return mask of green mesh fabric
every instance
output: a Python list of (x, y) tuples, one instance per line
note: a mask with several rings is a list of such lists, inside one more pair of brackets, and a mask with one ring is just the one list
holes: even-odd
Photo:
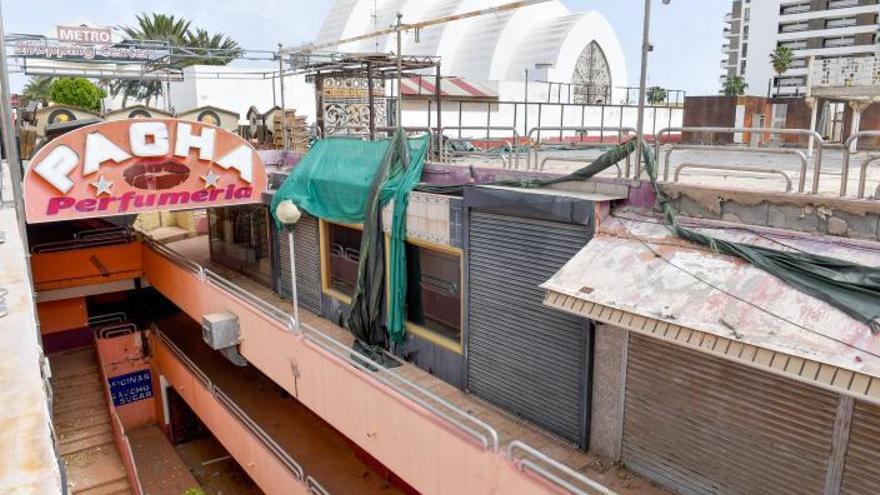
[(420, 180), (428, 145), (428, 137), (409, 139), (399, 130), (392, 139), (373, 141), (337, 138), (319, 140), (297, 165), (273, 198), (271, 209), (273, 216), (278, 203), (289, 199), (301, 209), (327, 221), (363, 225), (357, 280), (349, 312), (345, 319), (346, 328), (360, 341), (369, 346), (378, 344), (374, 330), (378, 327), (385, 284), (384, 238), (381, 227), (381, 208), (394, 199), (394, 210), (390, 234), (388, 334), (393, 342), (402, 343), (404, 336), (406, 277), (405, 243), (408, 194)]

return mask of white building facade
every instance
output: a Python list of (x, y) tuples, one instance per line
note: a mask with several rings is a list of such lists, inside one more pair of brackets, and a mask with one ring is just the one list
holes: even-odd
[[(741, 76), (748, 85), (746, 94), (759, 96), (780, 94), (784, 95), (805, 94), (809, 60), (811, 56), (817, 59), (867, 55), (874, 53), (880, 10), (880, 0), (734, 0), (730, 11), (725, 18), (725, 43), (722, 47), (721, 83), (728, 77)], [(770, 62), (770, 55), (779, 46), (785, 46), (794, 51), (794, 63), (781, 77), (775, 73)]]
[[(418, 33), (410, 31), (404, 35), (402, 53), (409, 55), (441, 56), (441, 72), (445, 75), (457, 76), (498, 87), (500, 100), (522, 100), (524, 96), (523, 80), (544, 81), (576, 85), (580, 89), (578, 100), (591, 103), (612, 103), (622, 99), (618, 89), (627, 85), (627, 75), (624, 55), (614, 30), (603, 16), (596, 11), (572, 13), (558, 0), (513, 10), (445, 23), (425, 29)], [(337, 0), (320, 29), (316, 43), (327, 43), (371, 32), (395, 24), (397, 12), (402, 13), (402, 23), (412, 23), (503, 5), (506, 0)], [(338, 45), (334, 48), (340, 51), (389, 53), (396, 51), (396, 37), (392, 35)]]

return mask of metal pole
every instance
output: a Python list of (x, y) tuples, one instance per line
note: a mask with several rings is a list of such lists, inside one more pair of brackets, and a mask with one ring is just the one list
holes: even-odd
[(642, 142), (644, 134), (644, 119), (648, 54), (652, 49), (649, 40), (651, 0), (645, 0), (643, 27), (643, 33), (640, 76), (639, 97), (638, 107), (637, 126), (638, 138), (636, 150), (636, 166), (635, 179), (639, 181), (641, 174), (642, 152), (643, 146)]
[[(27, 281), (32, 297), (31, 302), (35, 324), (35, 332), (40, 338), (40, 319), (36, 309), (32, 270), (30, 260), (29, 242), (26, 228), (25, 209), (22, 187), (22, 171), (15, 138), (15, 128), (12, 118), (11, 97), (9, 87), (8, 67), (6, 53), (5, 32), (2, 11), (2, 5), (0, 5), (0, 133), (2, 137), (6, 155), (6, 164), (10, 171), (10, 179), (12, 183), (13, 199), (21, 241), (25, 248)], [(4, 207), (2, 195), (0, 197), (0, 208)], [(3, 173), (2, 166), (2, 160), (0, 160), (0, 177)]]
[[(25, 214), (22, 187), (22, 173), (14, 131), (14, 124), (12, 118), (11, 97), (9, 87), (8, 69), (6, 55), (5, 32), (3, 24), (2, 12), (0, 12), (0, 100), (0, 132), (2, 132), (3, 145), (6, 156), (6, 163), (9, 170), (13, 193), (13, 202), (17, 211), (19, 228), (22, 241), (27, 247), (27, 234), (25, 226)], [(2, 162), (0, 162), (0, 175), (2, 175)]]
[(279, 74), (280, 90), (281, 114), (282, 149), (285, 151), (289, 151), (289, 142), (287, 138), (286, 106), (284, 91), (284, 67), (283, 63), (284, 51), (281, 43), (278, 44), (279, 52)]
[(372, 63), (367, 60), (366, 65), (367, 72), (368, 92), (369, 122), (369, 137), (371, 141), (375, 140), (375, 130), (376, 126), (375, 117), (375, 109), (374, 86), (372, 70)]
[(296, 333), (300, 333), (300, 319), (298, 309), (298, 299), (295, 262), (294, 239), (294, 226), (292, 225), (288, 227), (288, 237), (291, 278), (291, 293), (293, 308), (293, 315), (295, 322), (295, 327)]
[(402, 73), (402, 13), (397, 13), (396, 31), (397, 41), (397, 92), (397, 110), (396, 115), (398, 128), (402, 128), (402, 100), (401, 96)]

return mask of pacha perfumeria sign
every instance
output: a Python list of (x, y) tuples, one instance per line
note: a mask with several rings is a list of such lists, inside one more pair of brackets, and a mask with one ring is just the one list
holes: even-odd
[(43, 147), (31, 161), (24, 178), (24, 188), (27, 222), (32, 223), (127, 214), (150, 211), (214, 207), (238, 204), (259, 203), (266, 184), (264, 165), (253, 147), (239, 136), (222, 129), (194, 122), (171, 119), (131, 119), (111, 121), (84, 127), (60, 136)]

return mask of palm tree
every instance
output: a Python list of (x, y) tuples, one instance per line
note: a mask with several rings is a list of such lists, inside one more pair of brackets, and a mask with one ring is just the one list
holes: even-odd
[(241, 49), (236, 41), (221, 33), (211, 35), (204, 29), (197, 28), (195, 33), (189, 32), (187, 35), (186, 46), (193, 52), (200, 56), (192, 61), (193, 64), (219, 65), (226, 65), (241, 54)]
[[(196, 64), (226, 65), (240, 55), (241, 50), (237, 42), (222, 33), (212, 35), (203, 29), (191, 29), (192, 21), (170, 15), (155, 13), (149, 14), (143, 13), (136, 16), (137, 26), (121, 26), (120, 28), (130, 40), (145, 40), (166, 42), (171, 48), (171, 64), (178, 68)], [(116, 80), (107, 82), (112, 96), (123, 95), (123, 105), (131, 98), (144, 101), (148, 104), (163, 94), (163, 82), (158, 80)], [(195, 56), (186, 53), (182, 54), (180, 48), (185, 48)]]
[(25, 103), (32, 101), (48, 101), (50, 96), (51, 86), (55, 78), (50, 76), (35, 76), (31, 78), (23, 89), (22, 96), (22, 102)]
[[(785, 46), (778, 46), (770, 55), (771, 64), (778, 77), (781, 77), (790, 67), (793, 61), (793, 51), (789, 48)], [(779, 95), (780, 87), (777, 81), (777, 95)]]
[(725, 96), (740, 96), (744, 94), (748, 86), (741, 76), (728, 76), (724, 83), (723, 92)]
[(654, 86), (647, 89), (647, 100), (649, 104), (654, 105), (658, 105), (663, 103), (667, 100), (668, 92), (663, 88), (658, 86)]

